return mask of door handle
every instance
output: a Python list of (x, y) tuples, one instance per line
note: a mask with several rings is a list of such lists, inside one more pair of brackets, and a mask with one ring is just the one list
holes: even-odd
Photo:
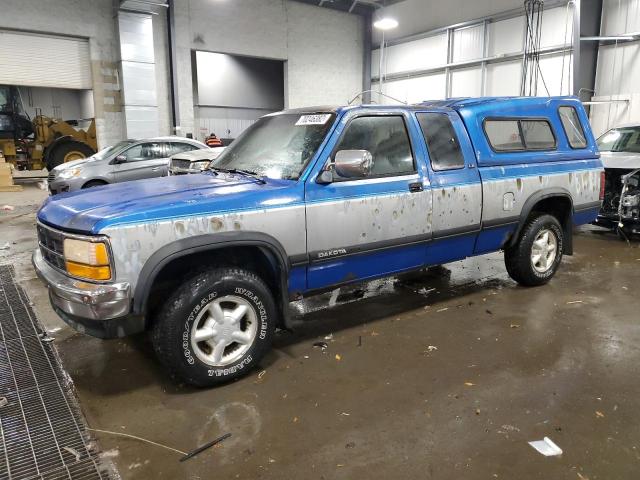
[(423, 191), (423, 186), (421, 182), (417, 182), (409, 184), (409, 191), (413, 193), (419, 192)]
[(154, 171), (158, 171), (162, 168), (160, 167), (154, 167), (150, 170)]

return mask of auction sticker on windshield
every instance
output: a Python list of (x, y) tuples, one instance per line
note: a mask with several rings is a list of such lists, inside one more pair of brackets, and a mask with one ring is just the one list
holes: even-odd
[(302, 115), (298, 120), (295, 125), (297, 126), (316, 125), (323, 125), (331, 118), (331, 114), (313, 114), (311, 115)]

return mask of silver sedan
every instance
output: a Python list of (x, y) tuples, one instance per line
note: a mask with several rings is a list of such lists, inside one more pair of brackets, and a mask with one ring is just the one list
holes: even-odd
[(74, 191), (86, 188), (127, 181), (164, 176), (168, 175), (169, 158), (177, 153), (210, 148), (198, 141), (180, 137), (170, 136), (149, 139), (135, 140), (126, 140), (104, 149), (88, 158), (65, 163), (56, 167), (50, 172), (48, 177), (49, 189), (52, 194)]

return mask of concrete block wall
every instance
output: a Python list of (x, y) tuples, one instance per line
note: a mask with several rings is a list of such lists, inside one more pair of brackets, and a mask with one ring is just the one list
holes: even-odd
[(361, 90), (363, 62), (363, 25), (361, 17), (287, 0), (238, 0), (231, 2), (212, 2), (208, 0), (175, 0), (176, 10), (176, 61), (178, 70), (179, 114), (181, 134), (195, 133), (198, 123), (194, 113), (192, 59), (192, 51), (198, 50), (275, 59), (285, 61), (285, 107), (295, 107), (318, 104), (343, 104)]

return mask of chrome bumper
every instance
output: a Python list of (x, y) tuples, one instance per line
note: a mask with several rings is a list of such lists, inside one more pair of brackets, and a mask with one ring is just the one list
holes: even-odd
[(130, 311), (131, 299), (129, 283), (95, 284), (71, 278), (50, 266), (44, 259), (39, 249), (33, 252), (32, 262), (38, 277), (46, 283), (49, 289), (51, 302), (55, 309), (75, 318), (99, 322), (128, 315)]

